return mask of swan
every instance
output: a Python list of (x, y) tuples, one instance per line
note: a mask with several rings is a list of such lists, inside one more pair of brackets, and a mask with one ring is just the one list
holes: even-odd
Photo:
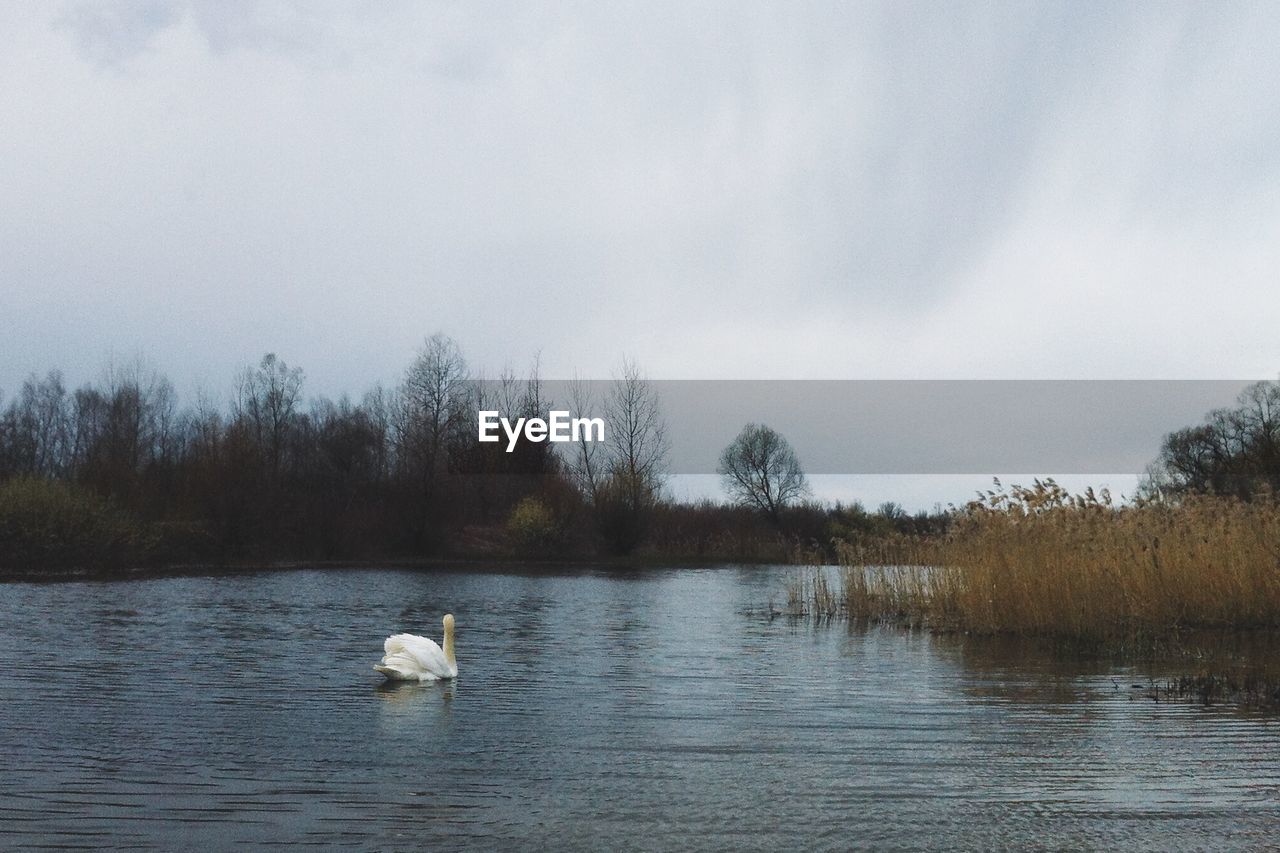
[(429, 682), (456, 678), (458, 671), (454, 650), (454, 617), (447, 613), (443, 618), (443, 649), (429, 638), (405, 633), (392, 635), (384, 641), (384, 655), (380, 663), (374, 666), (375, 670), (384, 674), (389, 680)]

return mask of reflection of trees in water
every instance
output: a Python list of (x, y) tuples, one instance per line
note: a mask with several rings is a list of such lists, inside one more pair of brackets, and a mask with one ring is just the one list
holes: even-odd
[(423, 701), (428, 694), (434, 694), (447, 702), (452, 700), (456, 684), (454, 680), (430, 682), (385, 681), (374, 688), (374, 692), (376, 696), (393, 704), (403, 705)]
[(546, 644), (555, 640), (549, 622), (554, 621), (550, 615), (556, 603), (549, 594), (534, 591), (535, 583), (531, 582), (529, 588), (513, 602), (508, 616), (510, 624), (507, 630), (510, 640), (511, 662), (532, 676), (537, 674)]

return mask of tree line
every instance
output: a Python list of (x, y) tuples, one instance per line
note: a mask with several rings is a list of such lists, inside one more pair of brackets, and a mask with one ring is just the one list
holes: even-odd
[[(271, 353), (237, 373), (229, 400), (218, 403), (203, 396), (183, 406), (169, 380), (140, 361), (111, 367), (99, 380), (70, 390), (58, 370), (30, 378), (0, 405), (0, 565), (0, 570), (41, 562), (56, 542), (63, 563), (184, 563), (406, 558), (446, 555), (574, 557), (635, 554), (717, 560), (782, 560), (798, 555), (829, 559), (837, 541), (854, 542), (898, 534), (936, 536), (948, 530), (958, 509), (908, 514), (899, 506), (823, 505), (813, 499), (800, 461), (785, 438), (764, 424), (747, 424), (721, 455), (718, 468), (729, 502), (674, 503), (664, 494), (669, 441), (658, 395), (636, 364), (626, 361), (603, 393), (597, 383), (570, 383), (567, 401), (549, 401), (536, 361), (523, 377), (508, 371), (489, 381), (471, 371), (457, 342), (441, 333), (426, 339), (397, 384), (369, 389), (358, 401), (305, 396), (305, 373)], [(1210, 412), (1203, 423), (1168, 433), (1143, 481), (1139, 499), (1175, 500), (1186, 494), (1213, 494), (1251, 500), (1280, 489), (1280, 382), (1259, 382), (1244, 390), (1234, 406)], [(536, 417), (564, 404), (577, 411), (603, 414), (607, 441), (557, 445), (519, 440), (514, 448), (476, 441), (478, 411), (495, 409), (515, 417)]]
[(205, 400), (181, 407), (171, 381), (139, 362), (109, 369), (101, 381), (70, 390), (59, 371), (28, 379), (0, 412), (0, 481), (25, 479), (69, 484), (90, 491), (160, 530), (192, 559), (429, 555), (442, 552), (467, 527), (505, 521), (520, 501), (533, 498), (547, 510), (549, 530), (537, 532), (545, 538), (568, 534), (574, 515), (590, 516), (603, 549), (626, 554), (638, 545), (660, 496), (666, 456), (665, 428), (652, 389), (635, 364), (626, 361), (603, 406), (612, 440), (577, 457), (559, 457), (548, 444), (520, 441), (514, 450), (475, 441), (477, 411), (492, 408), (532, 417), (547, 409), (536, 365), (525, 378), (507, 372), (488, 382), (472, 375), (456, 342), (439, 333), (427, 339), (395, 388), (375, 387), (358, 400), (304, 399), (305, 373), (272, 353), (239, 373), (229, 407)]
[(543, 416), (551, 407), (536, 362), (523, 377), (508, 371), (488, 381), (472, 372), (457, 342), (441, 333), (427, 338), (395, 386), (374, 386), (358, 400), (306, 396), (304, 372), (271, 352), (236, 375), (230, 400), (218, 403), (203, 396), (183, 406), (170, 380), (140, 361), (111, 367), (100, 380), (70, 390), (58, 370), (29, 378), (8, 400), (0, 399), (0, 548), (34, 561), (31, 542), (63, 541), (66, 563), (93, 561), (100, 556), (166, 563), (245, 562), (316, 559), (530, 555), (551, 557), (632, 554), (638, 550), (711, 559), (784, 559), (795, 543), (825, 543), (833, 513), (811, 501), (798, 459), (783, 438), (762, 425), (748, 425), (721, 458), (721, 472), (734, 503), (675, 504), (664, 496), (669, 441), (658, 395), (637, 364), (625, 360), (609, 386), (571, 383), (569, 407), (604, 415), (606, 441), (558, 445), (520, 440), (511, 453), (504, 444), (477, 442), (477, 412), (494, 409), (515, 417)]

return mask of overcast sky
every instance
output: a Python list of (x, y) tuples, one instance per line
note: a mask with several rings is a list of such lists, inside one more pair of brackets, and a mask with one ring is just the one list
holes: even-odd
[(142, 354), (186, 392), (229, 390), (235, 370), (269, 350), (306, 370), (310, 392), (336, 394), (396, 380), (426, 333), (446, 330), (479, 368), (523, 367), (538, 350), (547, 376), (605, 376), (625, 351), (655, 377), (1186, 378), (1273, 377), (1280, 368), (1280, 4), (941, 3), (584, 3), (46, 2), (0, 4), (0, 387), (9, 397), (26, 374), (61, 366), (73, 383), (95, 378), (108, 359)]

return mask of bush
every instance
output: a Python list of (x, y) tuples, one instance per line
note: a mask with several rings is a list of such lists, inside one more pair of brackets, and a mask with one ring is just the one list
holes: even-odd
[(551, 509), (538, 497), (530, 496), (521, 500), (512, 511), (507, 523), (507, 529), (515, 547), (522, 553), (538, 555), (548, 554), (557, 549), (563, 542), (563, 531)]
[(0, 484), (0, 571), (16, 574), (121, 568), (136, 563), (144, 549), (141, 531), (136, 521), (90, 491), (69, 484), (30, 478), (18, 478)]

